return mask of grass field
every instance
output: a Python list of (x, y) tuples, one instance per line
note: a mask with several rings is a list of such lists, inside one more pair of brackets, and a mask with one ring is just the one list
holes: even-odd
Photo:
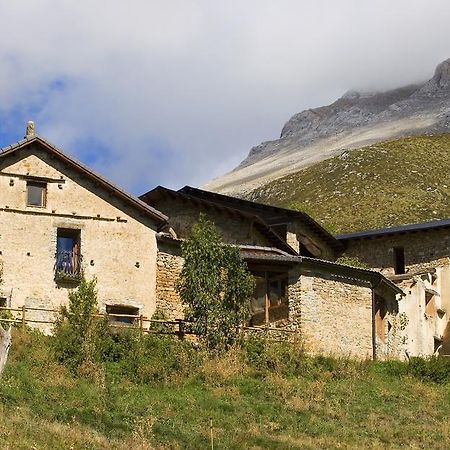
[[(234, 350), (220, 357), (195, 356), (196, 362), (187, 370), (176, 364), (177, 355), (165, 355), (155, 337), (155, 358), (147, 370), (152, 375), (143, 382), (133, 376), (124, 376), (119, 368), (113, 364), (106, 367), (84, 367), (82, 374), (75, 375), (53, 360), (49, 337), (15, 330), (10, 357), (0, 385), (0, 440), (2, 449), (210, 449), (210, 417), (212, 421), (215, 449), (380, 448), (412, 448), (443, 449), (450, 448), (450, 366), (444, 362), (434, 366), (421, 360), (420, 364), (353, 362), (341, 359), (305, 357), (298, 347), (278, 346), (266, 351)], [(176, 353), (178, 344), (169, 343)], [(161, 377), (155, 376), (161, 366)]]
[(348, 151), (336, 157), (323, 161), (305, 169), (274, 181), (252, 193), (253, 200), (284, 207), (295, 206), (303, 210), (334, 232), (343, 232), (390, 226), (408, 223), (414, 223), (450, 217), (450, 133), (446, 135), (413, 137), (372, 145), (361, 149)]

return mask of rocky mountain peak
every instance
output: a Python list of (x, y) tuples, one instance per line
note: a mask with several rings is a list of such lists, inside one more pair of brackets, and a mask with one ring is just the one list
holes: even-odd
[(450, 58), (440, 63), (436, 68), (435, 73), (432, 80), (433, 81), (440, 87), (449, 87), (450, 85)]
[(251, 191), (269, 181), (299, 170), (322, 160), (341, 153), (345, 150), (361, 147), (378, 142), (419, 135), (450, 133), (450, 58), (438, 64), (432, 78), (426, 82), (381, 92), (365, 92), (349, 91), (330, 105), (305, 110), (294, 115), (284, 125), (279, 139), (262, 143), (252, 148), (246, 159), (233, 171), (207, 184), (205, 189), (237, 195)]

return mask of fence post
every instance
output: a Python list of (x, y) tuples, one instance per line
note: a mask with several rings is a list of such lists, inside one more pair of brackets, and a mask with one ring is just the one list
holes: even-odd
[(24, 330), (26, 325), (26, 320), (25, 316), (26, 312), (26, 308), (24, 304), (22, 307), (22, 330)]
[(143, 335), (143, 315), (141, 314), (139, 318), (139, 322), (140, 332), (141, 338)]
[(184, 321), (181, 319), (176, 319), (176, 320), (178, 323), (178, 331), (177, 336), (178, 334), (179, 339), (183, 340), (184, 338)]

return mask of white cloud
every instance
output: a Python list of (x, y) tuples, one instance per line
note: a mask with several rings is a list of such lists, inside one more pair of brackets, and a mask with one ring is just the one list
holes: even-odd
[[(449, 56), (447, 25), (450, 18), (449, 1), (387, 0), (296, 1), (242, 0), (219, 1), (147, 0), (78, 2), (66, 0), (17, 0), (0, 4), (2, 35), (0, 43), (0, 112), (4, 118), (12, 117), (13, 111), (34, 111), (38, 131), (50, 140), (84, 158), (90, 150), (80, 146), (92, 141), (110, 151), (93, 159), (96, 168), (134, 192), (161, 183), (176, 187), (185, 184), (199, 184), (235, 166), (251, 147), (266, 139), (276, 138), (284, 122), (295, 112), (332, 101), (348, 89), (385, 89), (429, 78), (436, 64)], [(17, 123), (16, 128), (20, 139), (25, 123)]]

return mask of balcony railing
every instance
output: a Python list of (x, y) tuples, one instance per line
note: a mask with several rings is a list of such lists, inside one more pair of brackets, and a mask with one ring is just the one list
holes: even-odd
[(60, 281), (77, 282), (81, 280), (82, 274), (82, 266), (81, 268), (82, 255), (78, 253), (70, 251), (57, 251), (55, 258), (55, 280)]

